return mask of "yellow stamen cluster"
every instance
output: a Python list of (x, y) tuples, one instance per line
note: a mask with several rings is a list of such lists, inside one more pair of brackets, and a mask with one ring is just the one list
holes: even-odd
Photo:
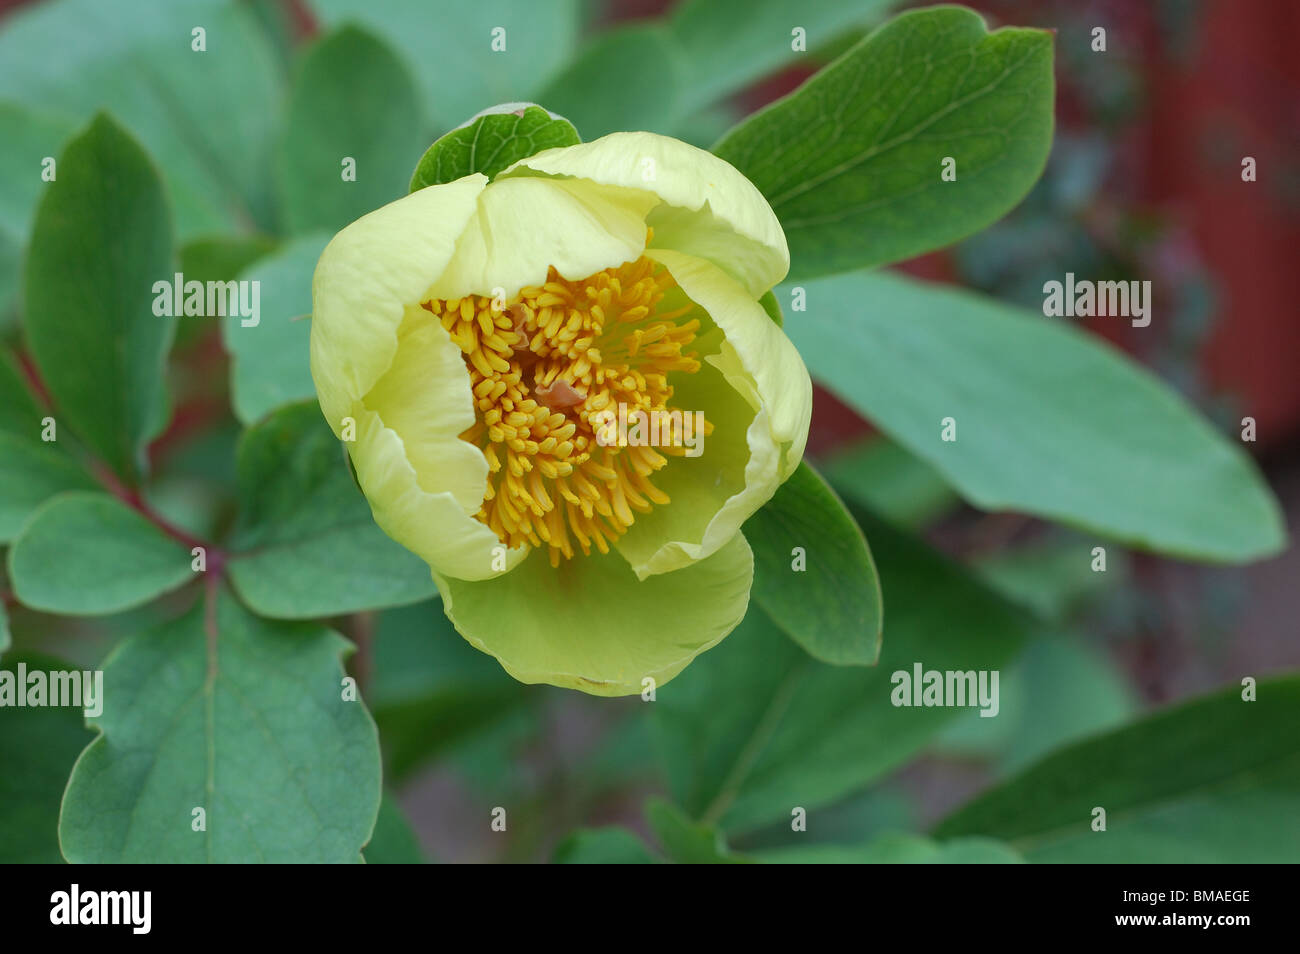
[(437, 317), (465, 356), (476, 406), (476, 423), (460, 437), (482, 448), (491, 470), (479, 518), (508, 546), (547, 546), (552, 565), (575, 555), (574, 540), (585, 555), (594, 547), (602, 553), (634, 523), (634, 514), (670, 502), (649, 477), (667, 463), (665, 455), (681, 455), (680, 433), (675, 446), (604, 446), (597, 440), (596, 427), (622, 403), (629, 411), (666, 412), (673, 393), (669, 373), (699, 371), (698, 356), (685, 350), (701, 325), (697, 319), (677, 322), (695, 307), (692, 303), (670, 311), (657, 311), (665, 293), (676, 284), (667, 270), (644, 257), (578, 281), (564, 280), (551, 268), (544, 286), (523, 288), (509, 302), (482, 296), (424, 302), (421, 306)]

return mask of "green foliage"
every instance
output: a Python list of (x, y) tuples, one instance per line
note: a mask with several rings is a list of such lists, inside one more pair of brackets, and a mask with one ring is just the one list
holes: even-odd
[[(992, 223), (1020, 201), (1042, 172), (1052, 142), (1052, 36), (1041, 30), (1005, 29), (988, 34), (980, 16), (957, 6), (907, 12), (884, 25), (788, 97), (758, 113), (726, 135), (713, 149), (758, 185), (781, 220), (792, 253), (792, 280), (904, 259), (949, 244)], [(956, 181), (941, 178), (944, 158), (956, 159)]]
[(385, 793), (381, 801), (372, 837), (364, 849), (364, 860), (369, 864), (422, 864), (425, 860), (414, 831), (391, 794)]
[[(426, 0), (310, 0), (325, 25), (331, 28), (347, 22), (361, 24), (398, 50), (416, 78), (426, 111), (435, 126), (450, 130), (488, 106), (507, 102), (542, 101), (536, 94), (547, 77), (559, 70), (572, 54), (578, 31), (579, 0), (559, 0), (522, 4), (514, 0), (476, 0), (470, 3), (444, 3), (433, 14)], [(494, 39), (505, 44), (504, 50), (493, 50)], [(492, 32), (504, 28), (504, 36)]]
[[(1300, 679), (1291, 677), (1259, 682), (1257, 701), (1245, 701), (1239, 686), (1161, 711), (1138, 723), (1078, 743), (1051, 754), (1011, 780), (963, 806), (936, 827), (936, 836), (984, 835), (1006, 839), (1032, 862), (1290, 862), (1300, 853), (1300, 831), (1283, 821), (1292, 815), (1300, 789), (1300, 758), (1290, 731), (1272, 731), (1273, 727), (1294, 726), (1300, 718)], [(1105, 809), (1106, 831), (1093, 831), (1094, 809)]]
[(456, 750), (504, 721), (528, 701), (525, 689), (504, 673), (494, 660), (471, 647), (446, 619), (440, 599), (388, 610), (379, 615), (374, 626), (374, 672), (365, 696), (375, 714), (384, 742), (385, 763), (391, 777), (399, 781), (429, 760)]
[(94, 615), (112, 613), (144, 603), (194, 578), (190, 548), (170, 537), (136, 511), (114, 498), (98, 492), (71, 492), (53, 498), (34, 513), (9, 552), (8, 570), (16, 595), (26, 606), (51, 612), (76, 615)]
[(286, 242), (283, 246), (240, 272), (239, 279), (260, 282), (260, 319), (254, 326), (236, 318), (223, 321), (221, 328), (224, 346), (231, 356), (231, 402), (236, 418), (249, 427), (280, 406), (315, 396), (309, 361), (311, 282), (316, 263), (330, 236), (323, 232), (312, 232)]
[[(53, 0), (13, 12), (0, 36), (0, 100), (16, 101), (39, 113), (43, 122), (84, 123), (98, 110), (110, 109), (165, 171), (180, 238), (270, 226), (270, 189), (264, 166), (277, 116), (283, 77), (272, 48), (248, 4), (232, 0), (174, 0), (164, 3), (107, 5), (97, 0)], [(205, 52), (195, 52), (193, 30), (200, 24), (205, 31)], [(128, 218), (117, 223), (128, 236)], [(60, 161), (60, 181), (67, 166)]]
[(41, 429), (41, 413), (29, 390), (22, 371), (8, 353), (0, 351), (0, 433), (9, 434), (32, 441), (38, 440)]
[(340, 636), (316, 624), (286, 624), (257, 619), (224, 594), (212, 594), (179, 619), (126, 640), (104, 666), (105, 699), (129, 700), (105, 705), (102, 717), (87, 719), (100, 733), (80, 757), (69, 781), (59, 827), (64, 855), (73, 862), (356, 862), (372, 833), (380, 803), (378, 742), (375, 727), (362, 704), (343, 699), (341, 656), (348, 645)]
[(441, 183), (450, 182), (470, 174), (481, 173), (490, 179), (516, 161), (546, 149), (576, 144), (581, 141), (572, 124), (565, 119), (552, 117), (545, 109), (534, 105), (522, 104), (502, 112), (490, 112), (446, 134), (432, 144), (421, 158), (411, 178), (410, 191)]
[(341, 445), (328, 428), (314, 402), (285, 406), (248, 431), (241, 441), (238, 454), (240, 517), (232, 542), (233, 555), (229, 567), (232, 585), (250, 608), (266, 616), (284, 619), (307, 619), (421, 601), (436, 592), (427, 565), (390, 539), (375, 525), (365, 500), (348, 476)]
[(751, 612), (741, 626), (718, 647), (703, 655), (661, 692), (652, 715), (674, 798), (693, 817), (720, 824), (729, 832), (747, 832), (789, 814), (796, 805), (811, 811), (861, 788), (916, 753), (957, 714), (953, 708), (896, 708), (891, 702), (890, 673), (921, 661), (927, 669), (999, 669), (1028, 638), (1027, 620), (969, 576), (916, 541), (863, 513), (855, 513), (870, 539), (880, 569), (882, 589), (888, 596), (884, 641), (879, 664), (871, 670), (829, 666), (811, 659), (760, 614)]
[(983, 838), (959, 838), (941, 843), (909, 833), (889, 833), (863, 845), (833, 845), (827, 844), (771, 850), (758, 855), (758, 860), (771, 863), (820, 864), (981, 864), (1019, 863), (1025, 860), (1001, 842)]
[(28, 239), (32, 216), (41, 194), (43, 182), (32, 170), (39, 170), (47, 157), (56, 157), (75, 125), (63, 117), (32, 109), (17, 103), (0, 100), (0, 140), (6, 144), (0, 155), (0, 179), (8, 185), (0, 193), (0, 329), (7, 325), (20, 289), (19, 273), (24, 249)]
[(402, 62), (386, 45), (356, 27), (346, 27), (319, 40), (305, 53), (290, 95), (287, 120), (277, 154), (277, 194), (288, 231), (295, 234), (318, 230), (336, 231), (368, 212), (402, 196), (410, 157), (428, 137), (414, 84)]
[(49, 187), (36, 213), (25, 275), (25, 326), (30, 349), (62, 419), (123, 478), (136, 482), (144, 469), (142, 446), (162, 426), (164, 409), (163, 368), (175, 321), (153, 314), (154, 282), (170, 278), (173, 253), (171, 226), (163, 187), (148, 156), (132, 138), (111, 119), (101, 114), (69, 144), (60, 157), (62, 173)]
[(659, 841), (669, 862), (695, 864), (744, 863), (750, 860), (730, 852), (720, 831), (710, 824), (693, 822), (672, 804), (660, 799), (652, 799), (647, 804), (647, 818)]
[(657, 861), (645, 844), (636, 834), (625, 828), (613, 826), (597, 829), (580, 829), (569, 835), (557, 848), (553, 859), (556, 863), (571, 864), (649, 864)]
[[(0, 540), (9, 546), (0, 580), (0, 670), (104, 671), (104, 708), (0, 707), (0, 861), (424, 863), (430, 817), (405, 817), (409, 784), (432, 782), (477, 818), (509, 805), (502, 858), (547, 856), (560, 863), (1013, 863), (1025, 861), (1294, 861), (1300, 768), (1288, 729), (1300, 716), (1300, 678), (1264, 679), (1252, 703), (1236, 687), (1132, 721), (1139, 703), (1103, 645), (1083, 638), (1087, 613), (1126, 580), (1126, 556), (1112, 546), (1106, 575), (1091, 572), (1092, 535), (1190, 559), (1239, 563), (1278, 552), (1285, 536), (1277, 506), (1249, 459), (1148, 374), (1089, 336), (971, 294), (864, 270), (944, 246), (984, 228), (1017, 204), (1040, 174), (1052, 140), (1053, 40), (1046, 30), (988, 29), (978, 14), (955, 6), (909, 11), (870, 33), (894, 0), (801, 0), (796, 18), (783, 0), (681, 0), (666, 16), (580, 34), (580, 0), (427, 5), (423, 0), (307, 0), (321, 33), (302, 44), (282, 5), (213, 0), (106, 6), (99, 0), (51, 0), (7, 13), (0, 43)], [(794, 474), (743, 527), (755, 555), (750, 608), (741, 627), (647, 699), (599, 700), (516, 682), (449, 623), (426, 565), (380, 532), (316, 403), (308, 353), (314, 266), (333, 232), (408, 191), (502, 168), (540, 150), (639, 128), (706, 143), (755, 182), (782, 221), (792, 253), (790, 281), (760, 302), (799, 347), (812, 374), (884, 433)], [(1081, 527), (953, 563), (917, 537), (962, 500)], [(992, 785), (923, 835), (917, 799), (893, 773), (921, 755), (979, 763)], [(925, 668), (1001, 674), (998, 718), (968, 708), (895, 706), (893, 674)], [(258, 282), (259, 321), (157, 316), (154, 283), (185, 280)], [(617, 605), (623, 621), (684, 628), (710, 605), (676, 599), (673, 574), (658, 575)], [(815, 66), (842, 54), (789, 96), (734, 125), (746, 88), (786, 67)], [(536, 578), (526, 608), (582, 639), (588, 624), (549, 577)], [(488, 620), (499, 609), (488, 583), (470, 609)], [(781, 314), (796, 281), (808, 303)], [(1096, 806), (1108, 812), (1105, 832), (1090, 828)]]
[[(1240, 562), (1276, 553), (1284, 543), (1279, 508), (1251, 461), (1182, 403), (1169, 388), (1094, 337), (967, 292), (932, 286), (885, 273), (853, 273), (806, 284), (808, 310), (788, 330), (813, 374), (896, 441), (937, 470), (952, 487), (983, 510), (1018, 510), (1070, 524), (1144, 548), (1197, 559)], [(941, 439), (946, 418), (955, 420), (956, 440)]]
[(180, 250), (180, 270), (188, 280), (207, 281), (226, 281), (237, 278), (240, 272), (275, 249), (277, 242), (265, 236), (255, 235), (251, 236), (219, 236), (197, 239), (187, 243)]
[(784, 323), (784, 317), (779, 303), (773, 291), (769, 290), (760, 298), (759, 302), (772, 320), (779, 327), (783, 327)]
[[(751, 83), (807, 56), (807, 51), (817, 49), (836, 39), (846, 30), (876, 21), (889, 7), (897, 5), (896, 0), (864, 0), (850, 4), (839, 0), (801, 0), (794, 16), (789, 5), (778, 0), (684, 0), (674, 7), (668, 24), (684, 54), (687, 71), (680, 107), (684, 110), (695, 109), (733, 93)], [(803, 32), (804, 51), (796, 48), (795, 22)]]
[[(569, 66), (549, 83), (538, 96), (538, 101), (567, 118), (585, 140), (590, 141), (615, 131), (663, 128), (680, 113), (677, 103), (685, 84), (685, 59), (666, 27), (656, 24), (634, 24), (609, 31), (590, 43)], [(641, 82), (623, 82), (629, 71), (641, 69), (637, 64), (652, 64), (652, 76)]]
[(1055, 748), (1124, 723), (1133, 716), (1137, 708), (1133, 693), (1103, 654), (1072, 634), (1048, 631), (1029, 643), (1019, 658), (1002, 671), (999, 684), (1000, 710), (996, 719), (980, 718), (977, 711), (960, 715), (936, 741), (936, 751), (953, 757), (984, 760), (1000, 777), (1019, 769)]
[(858, 505), (876, 512), (905, 527), (920, 528), (934, 521), (951, 509), (957, 501), (955, 494), (937, 471), (895, 442), (879, 438), (872, 438), (841, 448), (821, 463), (821, 472), (837, 491)]
[(745, 524), (744, 531), (755, 554), (755, 598), (767, 614), (814, 658), (835, 665), (873, 665), (879, 656), (882, 621), (882, 603), (879, 581), (864, 534), (824, 480), (804, 462), (766, 505)]
[[(0, 807), (0, 863), (61, 863), (57, 832), (60, 800), (75, 760), (94, 735), (85, 728), (80, 711), (74, 708), (48, 706), (5, 709), (0, 724)], [(17, 653), (6, 656), (0, 669), (17, 675), (19, 663), (46, 673), (72, 670), (72, 666), (51, 657)]]
[(1072, 534), (1068, 538), (1041, 542), (1019, 548), (1006, 550), (979, 560), (978, 570), (987, 583), (1011, 600), (1031, 610), (1046, 620), (1062, 622), (1092, 596), (1128, 577), (1128, 561), (1123, 551), (1116, 551), (1108, 561), (1105, 573), (1094, 572), (1091, 541)]
[[(0, 543), (14, 541), (23, 524), (46, 499), (62, 491), (95, 489), (95, 485), (86, 472), (55, 445), (0, 432)], [(32, 427), (39, 426), (39, 419), (33, 418)]]

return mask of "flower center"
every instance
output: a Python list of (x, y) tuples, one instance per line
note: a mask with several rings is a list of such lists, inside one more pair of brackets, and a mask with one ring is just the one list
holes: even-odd
[[(552, 267), (542, 287), (525, 287), (510, 301), (481, 296), (421, 303), (438, 319), (465, 356), (476, 406), (476, 424), (459, 436), (481, 448), (491, 469), (483, 502), (476, 516), (508, 546), (547, 546), (552, 566), (575, 555), (574, 539), (584, 555), (594, 547), (602, 553), (633, 524), (635, 514), (670, 502), (649, 477), (683, 451), (681, 430), (687, 415), (668, 407), (673, 394), (669, 373), (699, 371), (697, 354), (686, 351), (701, 325), (697, 319), (677, 323), (696, 306), (659, 311), (665, 293), (677, 285), (667, 270), (644, 257), (578, 281), (563, 280)], [(657, 446), (612, 438), (620, 415), (640, 411), (666, 423)]]

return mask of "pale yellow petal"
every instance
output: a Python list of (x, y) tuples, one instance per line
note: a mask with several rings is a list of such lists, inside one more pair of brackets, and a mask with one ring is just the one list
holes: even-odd
[(518, 178), (496, 180), (480, 195), (477, 208), (467, 224), (451, 260), (427, 295), (449, 300), (471, 294), (512, 297), (521, 287), (542, 285), (551, 265), (566, 279), (582, 279), (600, 270), (638, 259), (645, 245), (647, 213), (659, 201), (652, 193), (576, 180)]
[(420, 190), (366, 215), (336, 234), (322, 254), (313, 277), (313, 310), (310, 342), (312, 375), (324, 415), (336, 434), (341, 433), (343, 418), (389, 368), (397, 349), (397, 334), (406, 306), (418, 303), (452, 257), (458, 238), (477, 208), (477, 200), (488, 180), (477, 173), (457, 181)]
[(672, 138), (645, 132), (614, 133), (591, 142), (546, 150), (517, 162), (499, 176), (498, 183), (529, 172), (580, 178), (608, 185), (654, 191), (665, 203), (649, 215), (648, 223), (655, 229), (652, 247), (672, 249), (706, 258), (729, 273), (755, 299), (785, 278), (789, 265), (789, 249), (777, 218), (758, 189), (734, 167), (706, 151)]
[(443, 598), (444, 610), (459, 632), (473, 645), (498, 659), (510, 675), (524, 683), (547, 683), (607, 697), (640, 693), (648, 686), (662, 687), (696, 656), (720, 642), (744, 618), (753, 577), (753, 555), (742, 534), (737, 534), (712, 557), (677, 571), (640, 581), (617, 553), (574, 559), (552, 569), (544, 553), (535, 552), (509, 575), (480, 583), (434, 577)]
[(713, 329), (701, 336), (700, 344), (716, 346), (699, 373), (675, 377), (674, 404), (687, 411), (702, 410), (715, 429), (704, 440), (700, 457), (674, 457), (655, 477), (656, 484), (672, 502), (637, 518), (635, 525), (615, 544), (641, 578), (675, 570), (713, 554), (737, 532), (745, 521), (769, 500), (802, 459), (811, 413), (811, 380), (796, 350), (759, 304), (748, 297), (732, 279), (711, 263), (673, 252), (654, 250), (649, 254), (667, 266), (683, 291), (708, 312)]
[(358, 404), (354, 409), (357, 428), (355, 441), (348, 444), (358, 482), (369, 503), (376, 522), (389, 536), (425, 560), (436, 571), (470, 580), (486, 580), (518, 564), (526, 554), (526, 549), (507, 551), (493, 533), (466, 511), (450, 490), (434, 493), (423, 488), (396, 432), (385, 426), (378, 414)]

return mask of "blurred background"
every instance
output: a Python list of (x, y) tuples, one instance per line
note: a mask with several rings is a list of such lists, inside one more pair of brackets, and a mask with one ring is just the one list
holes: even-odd
[[(1153, 280), (1157, 318), (1147, 329), (1116, 322), (1086, 324), (1149, 367), (1230, 434), (1245, 415), (1258, 422), (1254, 452), (1295, 528), (1300, 510), (1300, 312), (1295, 301), (1300, 225), (1300, 62), (1292, 48), (1300, 26), (1296, 0), (982, 0), (969, 4), (996, 25), (1036, 26), (1056, 31), (1058, 124), (1052, 157), (1042, 181), (1013, 213), (972, 240), (902, 266), (916, 276), (970, 287), (1038, 311), (1044, 282), (1069, 272), (1095, 279)], [(1035, 611), (1056, 638), (1037, 643), (1002, 677), (1003, 717), (991, 721), (962, 714), (919, 760), (819, 816), (818, 837), (858, 840), (885, 829), (922, 829), (953, 806), (1060, 743), (1125, 721), (1142, 710), (1256, 675), (1300, 666), (1300, 556), (1295, 551), (1240, 570), (1193, 566), (1112, 548), (1109, 572), (1095, 575), (1064, 556), (1078, 542), (1069, 532), (1020, 515), (979, 513), (960, 503), (935, 473), (874, 432), (829, 392), (817, 390), (809, 451), (841, 493), (923, 533), (936, 547), (976, 568), (994, 587)], [(442, 861), (542, 860), (573, 827), (619, 823), (644, 832), (644, 797), (666, 790), (641, 700), (600, 700), (549, 688), (518, 686), (449, 630), (436, 603), (334, 621), (361, 649), (351, 662), (381, 727), (390, 788), (406, 819), (386, 809), (380, 824), (411, 828), (425, 856)], [(635, 68), (628, 56), (675, 11), (667, 0), (592, 0), (574, 6), (578, 25), (522, 90), (514, 75), (502, 76), (503, 99), (529, 98), (571, 118), (587, 140), (633, 121), (582, 94), (594, 82), (614, 85), (642, 125), (707, 147), (736, 120), (787, 92), (893, 12), (918, 4), (859, 3), (862, 13), (835, 17), (832, 30), (810, 31), (810, 51), (793, 65), (756, 58), (753, 77), (716, 99), (656, 112), (656, 68)], [(150, 451), (158, 474), (157, 504), (186, 525), (227, 520), (237, 424), (229, 411), (228, 359), (215, 323), (185, 323), (173, 357), (175, 420)], [(322, 30), (352, 19), (385, 19), (359, 2), (287, 0), (244, 4), (275, 58), (278, 95), (242, 124), (254, 130), (277, 121), (296, 59)], [(121, 614), (99, 629), (13, 609), (14, 644), (90, 664), (119, 636), (142, 625), (142, 613)], [(239, 259), (219, 264), (200, 213), (177, 212), (185, 271), (235, 269), (275, 246), (276, 213), (250, 204)], [(431, 139), (491, 102), (438, 102), (428, 104), (431, 121), (396, 165), (409, 170)], [(14, 343), (17, 293), (7, 270), (0, 291), (0, 335)], [(16, 260), (25, 238), (11, 216), (0, 239), (0, 264)], [(734, 840), (738, 850), (781, 843), (782, 830), (759, 830)], [(484, 821), (493, 805), (512, 805), (509, 833), (493, 834)], [(438, 69), (394, 43), (417, 80)], [(68, 57), (95, 59), (93, 36), (68, 43)], [(1241, 182), (1241, 157), (1257, 160), (1258, 182)], [(3, 30), (26, 3), (1, 0)], [(1106, 28), (1107, 51), (1091, 50), (1092, 29)], [(265, 169), (263, 156), (231, 160), (241, 169)], [(790, 3), (789, 22), (801, 24), (801, 3)]]

